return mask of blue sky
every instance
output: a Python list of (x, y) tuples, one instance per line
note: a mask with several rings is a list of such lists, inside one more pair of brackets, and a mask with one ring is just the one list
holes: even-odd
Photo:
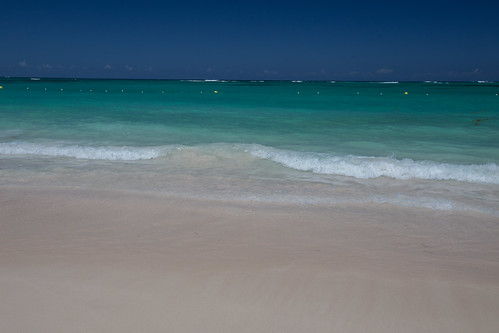
[(80, 77), (97, 78), (134, 78), (275, 79), (338, 80), (499, 80), (499, 1), (373, 1), (207, 1), (28, 1), (2, 1), (0, 8), (0, 76)]

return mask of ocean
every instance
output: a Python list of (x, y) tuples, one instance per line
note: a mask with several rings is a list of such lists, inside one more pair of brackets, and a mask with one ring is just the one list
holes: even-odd
[(394, 82), (155, 80), (33, 79), (2, 78), (0, 85), (0, 186), (44, 186), (127, 190), (215, 200), (302, 205), (356, 205), (360, 204), (395, 205), (445, 211), (468, 211), (499, 216), (499, 82)]

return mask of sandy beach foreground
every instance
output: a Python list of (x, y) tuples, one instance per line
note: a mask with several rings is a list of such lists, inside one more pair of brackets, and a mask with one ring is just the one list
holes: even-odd
[(496, 217), (379, 205), (321, 207), (228, 203), (166, 197), (160, 195), (81, 189), (20, 188), (2, 187), (0, 194), (0, 332), (350, 332), (499, 332), (499, 223)]

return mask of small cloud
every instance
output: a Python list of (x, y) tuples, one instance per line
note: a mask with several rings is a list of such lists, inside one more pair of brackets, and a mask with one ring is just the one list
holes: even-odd
[(133, 71), (133, 67), (132, 67), (128, 65), (123, 66), (128, 70), (131, 71)]
[(43, 64), (41, 65), (37, 65), (36, 68), (39, 69), (51, 69), (52, 67), (51, 65), (47, 64)]
[(107, 63), (104, 67), (104, 69), (108, 70), (113, 68), (112, 67), (112, 66), (108, 64)]
[(449, 71), (447, 74), (453, 77), (457, 78), (474, 77), (477, 75), (483, 74), (483, 73), (480, 69), (476, 68), (472, 71), (466, 72), (453, 71)]
[(378, 74), (390, 74), (394, 71), (392, 69), (382, 68), (380, 69), (379, 69), (375, 72)]
[(207, 73), (211, 73), (213, 71), (212, 68), (207, 68), (206, 71)]
[(18, 61), (18, 65), (21, 67), (26, 67), (28, 66), (26, 61), (24, 60), (19, 62)]
[(265, 69), (263, 72), (264, 75), (277, 75), (278, 73), (278, 71)]
[(321, 69), (318, 71), (309, 71), (305, 72), (306, 77), (307, 76), (316, 77), (320, 77), (327, 76), (328, 74), (328, 73), (325, 69)]
[(154, 71), (153, 70), (152, 67), (148, 67), (146, 70), (150, 72)]

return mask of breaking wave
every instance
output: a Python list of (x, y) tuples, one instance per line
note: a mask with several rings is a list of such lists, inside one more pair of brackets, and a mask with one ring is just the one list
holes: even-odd
[[(223, 158), (224, 163), (233, 163), (244, 156), (272, 161), (291, 169), (319, 174), (345, 176), (361, 179), (370, 179), (384, 177), (401, 180), (415, 179), (434, 180), (448, 180), (484, 184), (499, 184), (499, 167), (496, 163), (464, 165), (445, 163), (433, 161), (417, 161), (410, 159), (397, 159), (393, 157), (375, 157), (351, 155), (337, 155), (325, 153), (303, 152), (279, 149), (256, 144), (210, 144), (195, 146), (183, 146), (179, 145), (146, 147), (114, 146), (97, 147), (88, 145), (80, 145), (65, 143), (47, 143), (9, 142), (0, 144), (0, 154), (7, 155), (16, 155), (64, 157), (93, 160), (128, 161), (154, 159), (170, 155), (175, 152), (188, 151), (194, 152), (196, 156), (214, 155)], [(184, 156), (185, 158), (192, 158), (192, 154)]]
[(8, 143), (0, 143), (0, 154), (11, 155), (37, 155), (57, 157), (71, 157), (80, 159), (101, 160), (126, 161), (152, 159), (165, 155), (172, 151), (175, 147), (129, 147), (125, 146), (119, 147), (112, 146), (108, 147), (97, 147), (76, 145), (60, 144), (47, 144), (19, 142), (12, 142)]
[(289, 168), (323, 174), (347, 176), (362, 179), (368, 179), (382, 177), (386, 177), (403, 180), (412, 179), (443, 180), (453, 180), (465, 182), (489, 184), (499, 184), (499, 167), (494, 163), (475, 165), (460, 165), (427, 161), (415, 161), (411, 159), (404, 159), (400, 160), (390, 157), (370, 157), (350, 155), (344, 156), (338, 156), (330, 154), (300, 152), (276, 149), (259, 145), (252, 145), (245, 150), (256, 157), (273, 161)]

